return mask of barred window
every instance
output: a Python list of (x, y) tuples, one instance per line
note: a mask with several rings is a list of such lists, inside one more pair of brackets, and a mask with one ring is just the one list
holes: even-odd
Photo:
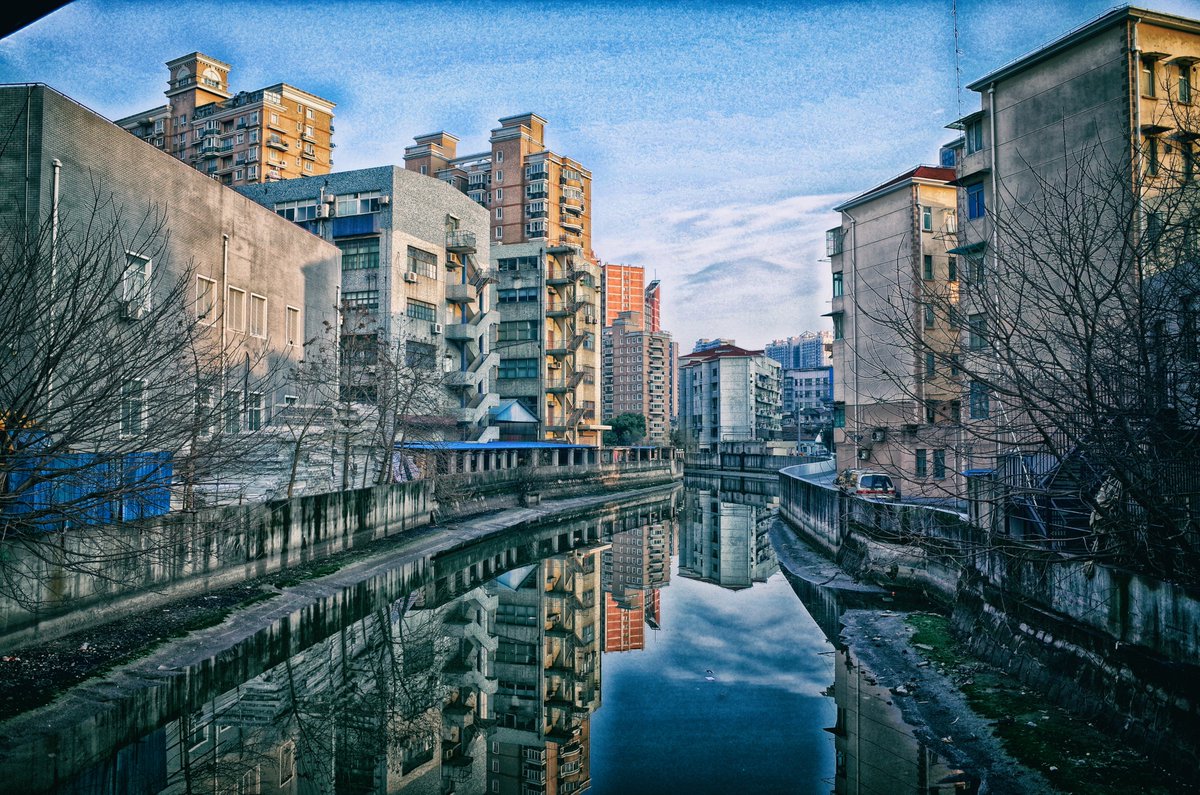
[(539, 324), (537, 320), (501, 321), (498, 331), (498, 342), (537, 340), (539, 331)]
[(497, 297), (498, 304), (502, 304), (537, 301), (539, 296), (539, 288), (535, 287), (524, 287), (520, 288), (507, 288), (498, 290)]
[(538, 360), (534, 358), (523, 358), (521, 359), (505, 359), (500, 362), (498, 374), (498, 378), (535, 378), (539, 376)]
[(348, 309), (371, 310), (377, 310), (379, 306), (379, 290), (350, 291), (343, 293), (343, 304)]

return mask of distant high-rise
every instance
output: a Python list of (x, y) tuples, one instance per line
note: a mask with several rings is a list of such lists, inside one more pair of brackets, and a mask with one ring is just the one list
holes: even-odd
[(604, 327), (610, 327), (622, 312), (632, 312), (645, 313), (645, 272), (643, 267), (639, 266), (614, 264), (610, 263), (603, 265), (603, 302), (602, 311)]
[(779, 362), (784, 369), (799, 369), (810, 370), (831, 364), (833, 336), (832, 331), (825, 330), (818, 332), (806, 331), (799, 335), (780, 340), (774, 340), (765, 346), (765, 354)]
[(604, 329), (602, 345), (603, 363), (603, 416), (608, 419), (627, 413), (642, 414), (646, 419), (646, 435), (649, 440), (666, 444), (670, 440), (671, 420), (675, 400), (674, 389), (675, 346), (669, 333), (648, 331), (644, 327), (644, 318), (640, 311), (621, 312), (611, 326)]
[(230, 65), (197, 51), (168, 62), (168, 104), (117, 120), (115, 124), (229, 186), (328, 174), (332, 166), (333, 103), (284, 82), (249, 92), (232, 92), (229, 87)]

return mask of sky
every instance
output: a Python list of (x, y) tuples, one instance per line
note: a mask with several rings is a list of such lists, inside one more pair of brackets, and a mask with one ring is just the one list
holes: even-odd
[[(955, 137), (945, 125), (979, 107), (980, 97), (962, 86), (1114, 7), (1103, 0), (1072, 2), (973, 0), (922, 2), (706, 2), (468, 0), (411, 2), (276, 0), (213, 2), (79, 0), (0, 40), (0, 83), (43, 82), (112, 120), (166, 103), (166, 61), (197, 50), (230, 64), (234, 92), (286, 82), (335, 102), (335, 171), (403, 163), (403, 151), (416, 135), (444, 129), (460, 137), (459, 153), (484, 151), (499, 118), (532, 110), (547, 120), (546, 143), (551, 150), (579, 160), (592, 171), (593, 249), (602, 261), (643, 266), (663, 283), (663, 323), (687, 353), (698, 338), (730, 337), (749, 349), (802, 331), (827, 329), (831, 283), (823, 232), (839, 223), (831, 207), (921, 163), (937, 163), (938, 147)], [(1157, 0), (1144, 7), (1200, 18), (1200, 0)]]

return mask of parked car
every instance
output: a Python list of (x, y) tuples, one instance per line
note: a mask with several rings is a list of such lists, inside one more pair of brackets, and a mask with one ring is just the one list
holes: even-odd
[(899, 494), (891, 479), (887, 474), (875, 471), (856, 469), (846, 469), (840, 474), (835, 482), (844, 493), (866, 498), (884, 500), (895, 500), (899, 498)]

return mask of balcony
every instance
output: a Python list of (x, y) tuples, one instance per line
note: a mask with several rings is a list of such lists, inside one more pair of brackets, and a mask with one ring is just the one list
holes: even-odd
[(582, 252), (582, 248), (579, 242), (573, 241), (567, 238), (561, 238), (550, 243), (547, 247), (547, 252), (551, 254), (569, 254), (573, 253), (578, 254)]
[(561, 210), (568, 213), (579, 215), (585, 211), (582, 198), (571, 198), (563, 197), (561, 201)]
[(460, 230), (447, 232), (446, 239), (446, 250), (452, 253), (461, 254), (474, 254), (477, 250), (477, 242), (476, 235), (472, 232)]
[(583, 230), (583, 223), (582, 219), (568, 216), (564, 216), (560, 221), (561, 226), (565, 229), (581, 233)]
[(567, 317), (575, 314), (580, 306), (580, 302), (570, 301), (551, 301), (547, 303), (545, 313), (546, 317), (557, 318)]
[(572, 282), (576, 276), (576, 270), (572, 267), (567, 267), (550, 271), (547, 275), (546, 284), (550, 286), (559, 286), (568, 284)]
[(467, 283), (447, 284), (445, 296), (447, 302), (454, 303), (471, 303), (476, 301), (478, 297), (477, 290), (474, 284)]
[(287, 151), (291, 148), (287, 141), (277, 136), (271, 136), (263, 143), (268, 147), (282, 151)]

